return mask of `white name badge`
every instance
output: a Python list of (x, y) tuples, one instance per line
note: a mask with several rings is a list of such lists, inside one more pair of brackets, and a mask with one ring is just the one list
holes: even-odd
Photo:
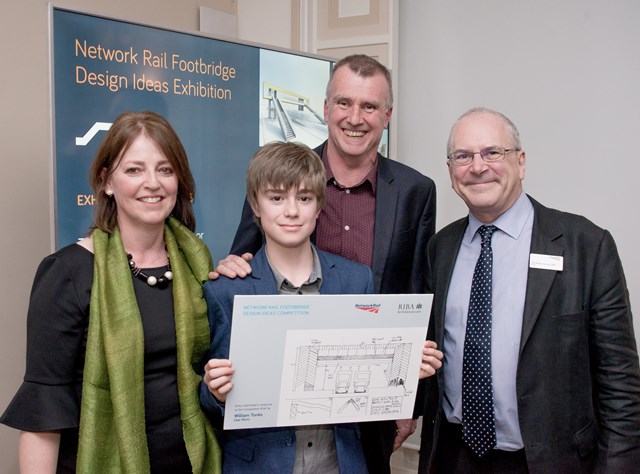
[(550, 270), (557, 271), (563, 271), (563, 257), (561, 256), (538, 254), (530, 253), (530, 259), (529, 264), (530, 268)]

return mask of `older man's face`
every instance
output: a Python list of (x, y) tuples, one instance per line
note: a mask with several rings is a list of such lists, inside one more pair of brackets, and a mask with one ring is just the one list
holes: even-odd
[[(464, 200), (472, 214), (484, 223), (493, 222), (513, 205), (520, 195), (525, 172), (525, 152), (520, 151), (507, 153), (502, 161), (486, 163), (479, 154), (474, 155), (473, 161), (469, 165), (459, 166), (448, 165), (453, 189)], [(496, 146), (508, 149), (514, 149), (514, 143), (502, 118), (492, 114), (480, 112), (468, 116), (459, 121), (454, 128), (452, 135), (452, 151), (463, 150), (478, 152), (486, 148)]]

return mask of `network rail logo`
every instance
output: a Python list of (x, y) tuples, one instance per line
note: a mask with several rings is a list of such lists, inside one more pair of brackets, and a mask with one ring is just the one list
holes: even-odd
[(378, 314), (381, 306), (380, 304), (373, 304), (365, 305), (361, 304), (357, 304), (356, 303), (355, 308), (359, 310), (364, 311), (371, 313)]

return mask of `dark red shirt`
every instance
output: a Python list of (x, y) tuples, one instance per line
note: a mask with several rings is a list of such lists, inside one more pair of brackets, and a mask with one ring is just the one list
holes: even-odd
[(348, 189), (337, 182), (329, 165), (326, 153), (327, 147), (325, 146), (322, 158), (327, 174), (327, 183), (325, 204), (317, 220), (316, 237), (316, 244), (320, 249), (355, 261), (371, 267), (372, 263), (375, 217), (377, 171), (378, 161), (371, 168), (361, 183)]

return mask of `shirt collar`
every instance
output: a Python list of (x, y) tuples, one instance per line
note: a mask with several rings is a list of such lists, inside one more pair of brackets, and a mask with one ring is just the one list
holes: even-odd
[[(495, 226), (510, 237), (517, 240), (524, 228), (529, 215), (533, 212), (533, 206), (523, 190), (515, 203), (510, 208), (491, 224)], [(470, 243), (476, 235), (478, 228), (485, 224), (469, 213), (469, 223), (465, 232), (464, 238), (465, 242)]]
[[(317, 284), (319, 290), (322, 280), (322, 271), (317, 252), (314, 246), (310, 244), (311, 246), (313, 257), (313, 264), (311, 273), (309, 277), (301, 286)], [(269, 260), (267, 253), (265, 253), (267, 260), (276, 281), (276, 286), (280, 292), (284, 284), (291, 288), (295, 288), (278, 270)]]
[[(377, 153), (375, 163), (361, 182), (352, 188), (361, 186), (367, 181), (371, 184), (371, 189), (374, 195), (376, 194), (377, 177), (377, 173), (379, 161)], [(343, 187), (337, 181), (330, 166), (327, 155), (328, 147), (326, 143), (324, 147), (323, 147), (321, 159), (325, 167), (327, 180), (327, 183), (330, 183), (342, 188)]]

